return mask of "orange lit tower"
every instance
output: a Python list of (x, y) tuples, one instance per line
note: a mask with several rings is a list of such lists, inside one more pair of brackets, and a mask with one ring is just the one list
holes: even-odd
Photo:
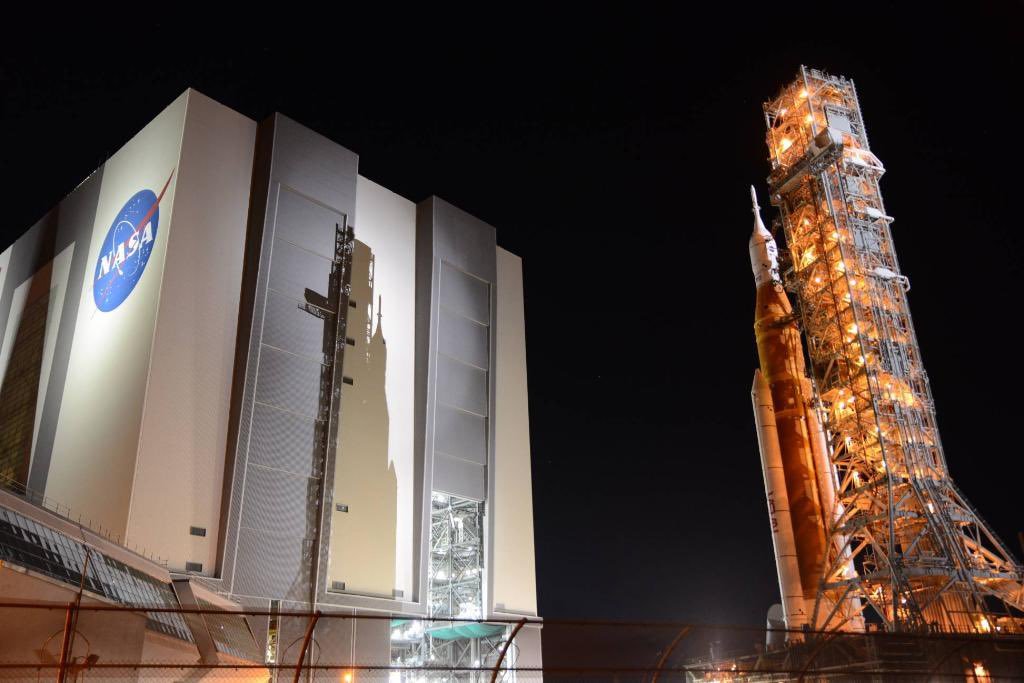
[[(815, 596), (806, 618), (812, 629), (848, 629), (858, 618), (882, 623), (887, 630), (931, 630), (947, 632), (1024, 631), (1024, 570), (951, 481), (936, 424), (934, 406), (907, 304), (908, 279), (901, 274), (878, 184), (885, 167), (870, 150), (853, 81), (801, 67), (797, 79), (764, 106), (771, 163), (769, 181), (772, 204), (778, 208), (788, 254), (782, 280), (795, 299), (806, 342), (814, 405), (807, 414), (822, 416), (830, 472), (815, 472), (816, 480), (834, 482), (834, 496), (818, 495), (824, 554), (816, 581), (805, 576), (810, 559), (800, 558), (804, 594)], [(791, 504), (794, 531), (808, 520)]]

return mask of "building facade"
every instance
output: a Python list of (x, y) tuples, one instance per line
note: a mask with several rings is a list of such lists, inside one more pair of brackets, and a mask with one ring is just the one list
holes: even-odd
[[(416, 204), (359, 175), (357, 155), (278, 113), (258, 124), (189, 89), (0, 256), (0, 484), (26, 500), (56, 502), (103, 536), (164, 558), (170, 576), (186, 579), (242, 607), (272, 611), (316, 609), (398, 615), (484, 619), (537, 616), (521, 260), (497, 246), (494, 228), (434, 196)], [(440, 652), (433, 636), (397, 620), (378, 620), (380, 634), (359, 641), (373, 661), (411, 662)], [(274, 660), (280, 622), (272, 617), (249, 621), (260, 650)], [(516, 639), (518, 656), (539, 662), (539, 634), (527, 630)]]

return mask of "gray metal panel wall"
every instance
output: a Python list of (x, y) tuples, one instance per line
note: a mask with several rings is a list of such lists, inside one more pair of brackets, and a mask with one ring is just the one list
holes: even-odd
[(326, 555), (326, 542), (314, 547), (321, 521), (316, 513), (320, 477), (333, 478), (333, 460), (328, 456), (324, 471), (320, 471), (324, 449), (330, 454), (327, 423), (334, 417), (324, 408), (330, 350), (324, 347), (325, 320), (304, 310), (315, 300), (327, 316), (339, 313), (316, 296), (327, 297), (335, 251), (336, 226), (345, 226), (354, 214), (358, 156), (308, 129), (278, 114), (261, 124), (253, 183), (253, 207), (250, 217), (250, 240), (257, 240), (260, 249), (251, 258), (244, 287), (252, 289), (251, 306), (241, 314), (240, 333), (248, 332), (248, 353), (238, 361), (236, 389), (239, 413), (222, 570), (223, 588), (234, 595), (307, 602), (310, 595), (311, 568)]
[[(488, 422), (493, 412), (493, 383), (490, 376), (494, 352), (494, 287), (496, 279), (496, 249), (494, 228), (434, 196), (420, 203), (417, 208), (417, 406), (416, 437), (430, 475), (426, 480), (431, 489), (478, 500), (487, 500), (487, 471), (493, 449), (493, 433)], [(424, 503), (423, 514), (429, 516)]]

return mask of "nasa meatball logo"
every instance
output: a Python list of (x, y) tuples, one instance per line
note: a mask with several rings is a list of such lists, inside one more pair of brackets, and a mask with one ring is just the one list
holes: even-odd
[(138, 191), (124, 204), (113, 221), (104, 239), (96, 265), (93, 287), (95, 304), (100, 311), (107, 312), (114, 310), (127, 299), (142, 277), (153, 251), (160, 218), (159, 205), (173, 176), (173, 171), (158, 195), (148, 188)]

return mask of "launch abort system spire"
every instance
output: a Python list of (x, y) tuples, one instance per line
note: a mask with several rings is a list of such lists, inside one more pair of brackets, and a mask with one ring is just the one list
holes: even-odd
[[(815, 599), (805, 607), (810, 628), (825, 630), (850, 629), (859, 619), (882, 624), (887, 631), (1024, 632), (1024, 570), (957, 488), (949, 475), (937, 426), (934, 405), (908, 307), (908, 280), (901, 274), (878, 184), (885, 167), (870, 150), (853, 81), (802, 67), (796, 79), (764, 106), (771, 163), (770, 202), (778, 208), (788, 254), (782, 279), (795, 300), (807, 350), (812, 388), (805, 416), (821, 418), (827, 440), (827, 460), (789, 458), (782, 442), (782, 463), (799, 462), (829, 469), (804, 478), (818, 481), (824, 549), (817, 577), (807, 577), (808, 568), (820, 559), (800, 558), (802, 593)], [(801, 553), (799, 507), (793, 496), (794, 473), (787, 472), (792, 523)], [(831, 481), (835, 485), (833, 499), (823, 494)], [(773, 381), (762, 357), (762, 372)], [(775, 404), (776, 422), (784, 408)]]

